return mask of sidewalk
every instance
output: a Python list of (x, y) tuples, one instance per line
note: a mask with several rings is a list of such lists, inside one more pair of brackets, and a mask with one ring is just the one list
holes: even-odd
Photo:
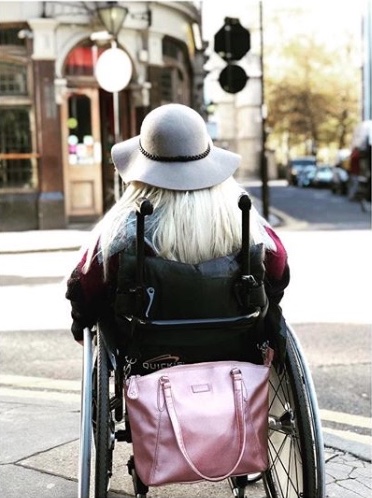
[[(44, 386), (37, 383), (30, 384), (32, 379), (25, 378), (24, 384), (15, 385), (11, 378), (7, 380), (0, 376), (0, 436), (1, 442), (0, 465), (0, 496), (6, 498), (19, 498), (27, 493), (27, 498), (69, 498), (77, 497), (77, 467), (79, 448), (80, 382)], [(372, 495), (372, 468), (370, 451), (360, 453), (339, 443), (335, 437), (332, 441), (325, 434), (326, 452), (326, 468), (327, 498), (366, 498)], [(88, 240), (91, 226), (83, 226), (62, 230), (11, 232), (0, 232), (0, 254), (11, 254), (50, 251), (76, 251)], [(214, 485), (202, 484), (155, 489), (150, 489), (149, 498), (173, 496), (172, 498), (192, 498), (209, 496), (220, 498), (232, 496), (226, 482)], [(125, 467), (127, 457), (123, 454), (125, 443), (118, 443), (115, 453), (115, 468), (110, 497), (116, 498), (133, 496), (132, 486)], [(251, 486), (246, 498), (262, 498), (266, 496), (260, 483)], [(280, 213), (276, 213), (271, 221), (274, 225), (281, 223)]]
[[(79, 449), (80, 387), (79, 382), (63, 385), (64, 391), (50, 390), (42, 390), (42, 385), (33, 390), (13, 389), (0, 384), (0, 424), (1, 430), (0, 487), (0, 496), (6, 498), (19, 498), (27, 494), (27, 498), (78, 498), (77, 474)], [(339, 450), (326, 448), (326, 498), (366, 498), (372, 495), (372, 486), (371, 463)], [(215, 498), (227, 498), (232, 496), (227, 480), (217, 483), (199, 483), (191, 485), (168, 486), (159, 488), (150, 488), (149, 498), (203, 498), (207, 496)], [(130, 449), (128, 444), (118, 442), (114, 454), (114, 467), (109, 498), (128, 498), (133, 497), (132, 483), (126, 467)], [(266, 497), (262, 481), (249, 485), (245, 498), (262, 498)]]
[(90, 231), (93, 226), (82, 225), (81, 228), (73, 228), (50, 230), (35, 230), (15, 232), (0, 232), (0, 253), (5, 254), (9, 254), (33, 252), (78, 250), (82, 245), (88, 241)]

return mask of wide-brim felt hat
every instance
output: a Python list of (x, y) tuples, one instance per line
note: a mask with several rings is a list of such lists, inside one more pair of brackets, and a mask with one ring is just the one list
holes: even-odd
[(195, 111), (187, 106), (180, 104), (166, 104), (155, 109), (146, 116), (141, 126), (140, 135), (114, 145), (111, 151), (113, 162), (125, 184), (138, 180), (152, 186), (173, 190), (197, 190), (211, 187), (221, 183), (234, 174), (239, 165), (241, 159), (239, 155), (213, 145), (203, 118)]

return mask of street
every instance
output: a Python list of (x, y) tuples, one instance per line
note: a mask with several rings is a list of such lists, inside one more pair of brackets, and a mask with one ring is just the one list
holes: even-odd
[[(371, 259), (372, 249), (370, 223), (370, 215), (362, 212), (359, 206), (325, 190), (303, 189), (284, 186), (281, 182), (270, 187), (271, 206), (276, 213), (283, 213), (287, 223), (276, 229), (287, 248), (291, 272), (291, 282), (282, 303), (285, 316), (294, 328), (301, 342), (314, 378), (326, 441), (330, 446), (368, 460), (371, 450), (371, 329), (372, 317), (370, 299), (365, 283), (371, 281)], [(30, 468), (44, 468), (46, 473), (72, 478), (76, 475), (76, 453), (78, 433), (79, 402), (82, 350), (73, 340), (69, 330), (69, 307), (64, 298), (65, 286), (63, 280), (72, 268), (78, 251), (64, 251), (0, 254), (1, 277), (0, 298), (2, 305), (0, 328), (0, 391), (2, 455), (1, 464), (13, 463)], [(50, 447), (52, 442), (43, 437), (45, 428), (39, 422), (42, 409), (49, 404), (57, 407), (48, 423), (55, 428), (52, 444), (53, 448), (41, 465), (37, 463)], [(35, 430), (29, 439), (29, 420), (22, 415), (28, 408), (33, 415)], [(12, 444), (5, 432), (12, 426), (14, 441), (24, 439), (23, 448)], [(58, 422), (58, 406), (69, 414), (60, 427)], [(71, 457), (68, 467), (58, 472), (59, 460)], [(252, 186), (248, 189), (255, 197), (260, 198), (259, 187)], [(2, 497), (11, 498), (22, 495), (2, 493)], [(36, 494), (28, 496), (66, 496), (68, 495)], [(11, 471), (3, 465), (3, 476)]]

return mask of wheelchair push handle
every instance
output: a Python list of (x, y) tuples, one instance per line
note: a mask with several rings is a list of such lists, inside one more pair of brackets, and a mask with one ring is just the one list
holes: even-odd
[(136, 209), (137, 215), (141, 215), (144, 217), (153, 213), (153, 206), (151, 202), (147, 198), (141, 197), (136, 202)]
[(252, 201), (247, 193), (243, 193), (239, 198), (238, 205), (242, 212), (242, 276), (250, 275), (250, 259), (249, 254), (250, 240), (249, 242), (250, 234), (250, 212), (252, 205)]
[(249, 212), (251, 208), (252, 204), (252, 202), (248, 194), (246, 193), (242, 193), (239, 198), (238, 205), (240, 209), (244, 212)]

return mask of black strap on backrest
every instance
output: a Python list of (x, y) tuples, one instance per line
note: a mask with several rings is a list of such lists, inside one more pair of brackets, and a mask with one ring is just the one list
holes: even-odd
[(147, 198), (139, 198), (136, 203), (137, 232), (136, 241), (136, 286), (135, 290), (136, 294), (136, 316), (141, 317), (143, 313), (143, 302), (145, 285), (144, 278), (145, 245), (144, 226), (145, 216), (153, 214), (153, 205)]
[(242, 256), (242, 276), (246, 275), (250, 275), (250, 259), (249, 255), (250, 245), (250, 212), (252, 204), (250, 197), (247, 193), (243, 193), (239, 198), (238, 205), (242, 212), (242, 250), (241, 248)]

